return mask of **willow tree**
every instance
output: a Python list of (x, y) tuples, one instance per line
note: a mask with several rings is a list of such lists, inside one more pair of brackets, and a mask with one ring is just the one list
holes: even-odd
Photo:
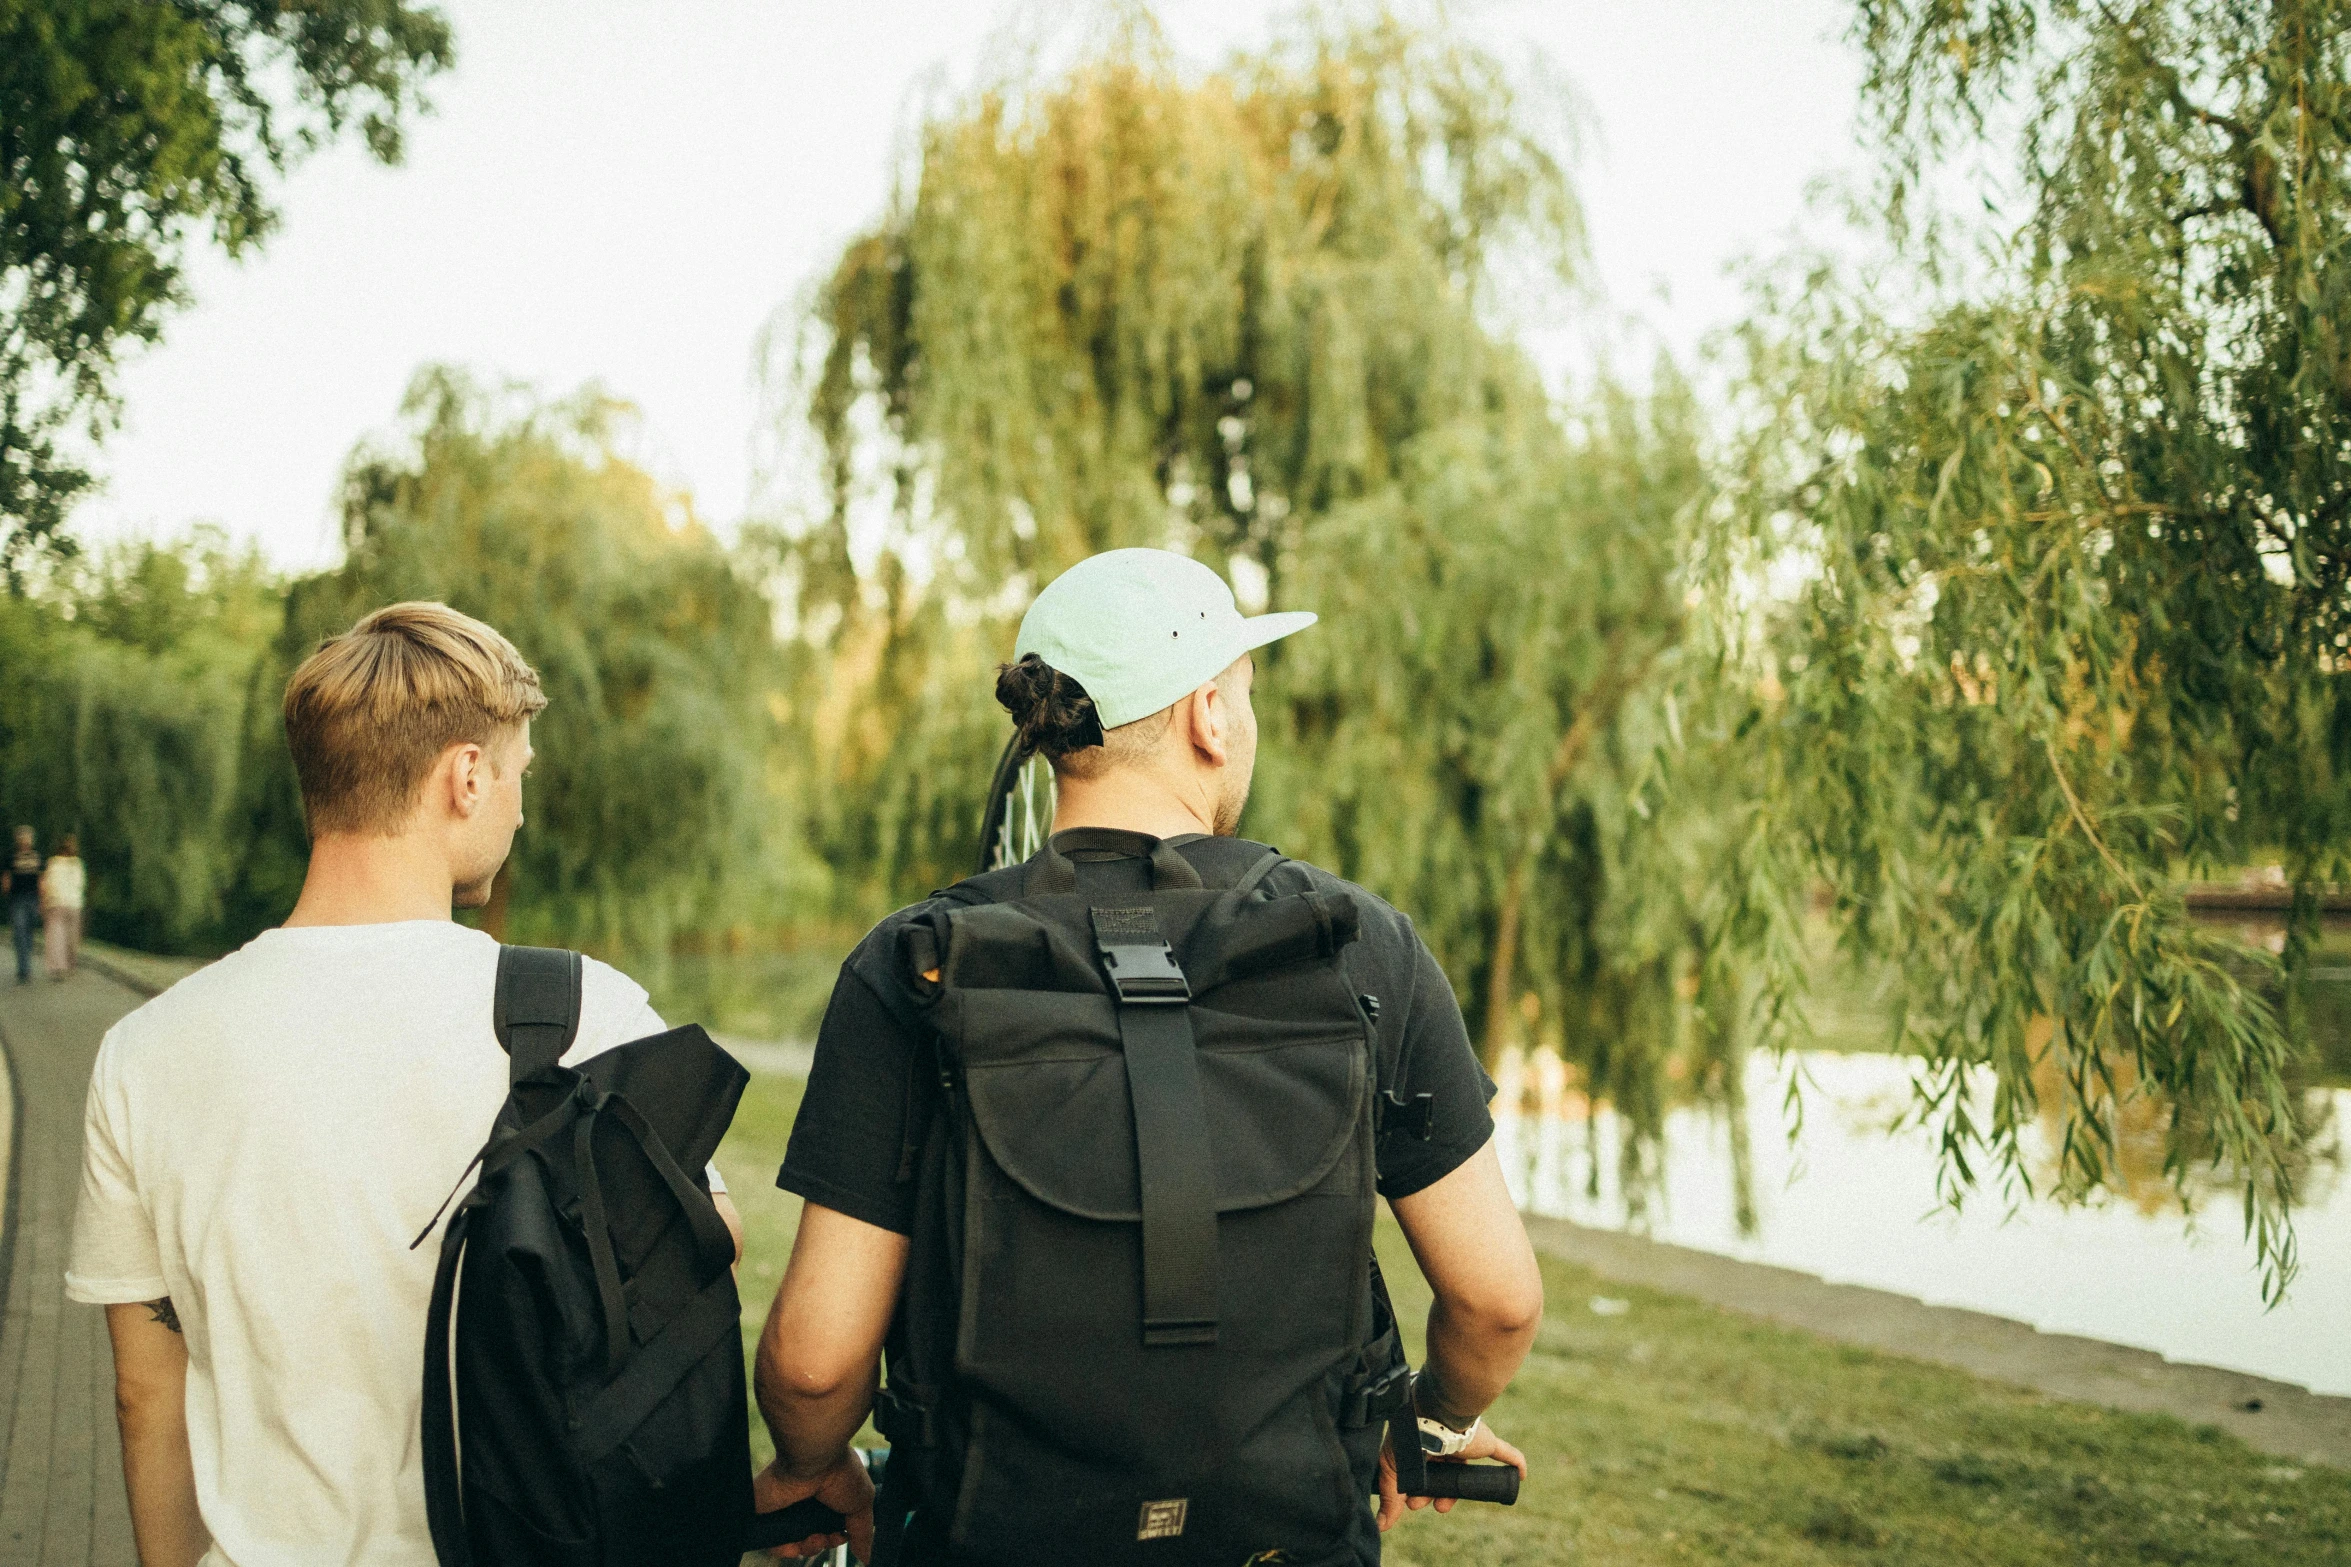
[(1261, 785), (1245, 829), (1364, 881), (1414, 913), (1490, 1044), (1550, 1031), (1605, 1089), (1653, 1107), (1661, 1054), (1687, 1037), (1728, 1049), (1729, 1030), (1689, 1032), (1679, 995), (1710, 930), (1698, 879), (1654, 875), (1641, 810), (1667, 730), (1659, 692), (1682, 632), (1672, 541), (1699, 478), (1691, 404), (1668, 370), (1654, 399), (1613, 392), (1563, 418), (1517, 345), (1499, 279), (1557, 301), (1580, 265), (1580, 221), (1550, 98), (1524, 96), (1497, 62), (1453, 40), (1388, 23), (1298, 33), (1210, 72), (1183, 71), (1132, 14), (1072, 65), (980, 89), (923, 125), (918, 159), (879, 227), (848, 245), (795, 346), (828, 477), (817, 519), (791, 547), (800, 628), (830, 676), (824, 701), (802, 715), (820, 838), (861, 912), (950, 880), (969, 865), (989, 765), (1005, 731), (988, 678), (1034, 589), (1087, 553), (1130, 544), (1181, 548), (1229, 571), (1249, 598), (1325, 612), (1320, 628), (1263, 653)]
[[(770, 602), (685, 503), (621, 454), (626, 408), (593, 390), (553, 403), (431, 367), (411, 387), (397, 434), (356, 451), (343, 477), (345, 564), (292, 585), (274, 681), (316, 643), (384, 602), (438, 598), (501, 629), (538, 669), (550, 704), (533, 726), (537, 757), (525, 796), (527, 822), (485, 917), (513, 935), (658, 951), (673, 934), (771, 918), (790, 857), (772, 842), (767, 820), (774, 648)], [(298, 806), (273, 700), (258, 731), (256, 902), (291, 898), (302, 861)]]
[[(2081, 1194), (2111, 1179), (2115, 1129), (2134, 1095), (2162, 1105), (2175, 1181), (2204, 1166), (2238, 1189), (2273, 1292), (2291, 1278), (2295, 1029), (2265, 998), (2260, 962), (2192, 923), (2178, 886), (2184, 874), (2281, 855), (2296, 892), (2286, 970), (2308, 963), (2321, 885), (2346, 874), (2351, 722), (2341, 672), (2351, 636), (2351, 7), (2294, 0), (1872, 0), (1859, 24), (1897, 278), (1931, 303), (1896, 311), (1831, 269), (1801, 280), (1750, 334), (1753, 425), (1717, 559), (1731, 601), (1775, 607), (1757, 650), (1786, 694), (1767, 707), (1777, 799), (1787, 803), (1786, 872), (1826, 875), (1857, 945), (1891, 952), (1905, 972), (1909, 1032), (1934, 1063), (1929, 1102), (1957, 1177), (1983, 1156), (2021, 1176), (2019, 1132), (2035, 1113), (2034, 1065), (2059, 1086), (2062, 1189)], [(1935, 203), (1972, 175), (1998, 194), (1989, 234)], [(1753, 591), (1771, 557), (1795, 558), (1810, 580), (1790, 599)], [(1964, 1084), (1980, 1065), (1998, 1082), (1987, 1107), (1970, 1101)]]

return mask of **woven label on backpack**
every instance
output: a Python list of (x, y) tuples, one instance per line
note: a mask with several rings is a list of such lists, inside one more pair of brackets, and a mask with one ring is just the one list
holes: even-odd
[(1170, 1500), (1146, 1502), (1141, 1507), (1137, 1537), (1138, 1541), (1179, 1537), (1183, 1532), (1188, 1511), (1188, 1497)]

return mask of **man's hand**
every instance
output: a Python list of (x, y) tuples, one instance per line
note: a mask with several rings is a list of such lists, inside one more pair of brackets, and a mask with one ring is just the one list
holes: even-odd
[[(1418, 1510), (1433, 1505), (1441, 1513), (1450, 1512), (1460, 1498), (1405, 1497), (1398, 1490), (1392, 1446), (1383, 1441), (1379, 1470), (1378, 1528), (1384, 1533), (1400, 1520), (1407, 1509)], [(1481, 1422), (1470, 1443), (1455, 1458), (1428, 1458), (1429, 1465), (1498, 1458), (1516, 1468), (1523, 1484), (1528, 1467), (1524, 1454), (1495, 1433), (1489, 1424)]]
[(860, 1561), (871, 1560), (874, 1526), (873, 1511), (875, 1488), (862, 1460), (845, 1448), (837, 1461), (813, 1480), (793, 1480), (773, 1462), (754, 1479), (754, 1508), (757, 1513), (775, 1512), (813, 1496), (844, 1516), (847, 1529), (842, 1533), (809, 1536), (805, 1540), (771, 1549), (770, 1555), (785, 1559), (814, 1557), (846, 1542)]

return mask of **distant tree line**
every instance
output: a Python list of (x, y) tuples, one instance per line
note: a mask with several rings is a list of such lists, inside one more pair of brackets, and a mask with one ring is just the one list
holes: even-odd
[(307, 848), (277, 706), (287, 673), (318, 643), (377, 605), (406, 598), (439, 598), (502, 628), (537, 666), (551, 703), (537, 723), (528, 825), (485, 919), (514, 938), (657, 946), (677, 932), (780, 917), (776, 896), (792, 865), (764, 815), (777, 652), (767, 594), (676, 497), (613, 450), (620, 407), (593, 393), (550, 405), (432, 369), (411, 388), (399, 437), (355, 456), (344, 479), (344, 564), (288, 579), (214, 532), (121, 546), (51, 565), (0, 608), (0, 811), (54, 836), (76, 829), (91, 870), (92, 933), (154, 950), (223, 950), (282, 918), (298, 890)]

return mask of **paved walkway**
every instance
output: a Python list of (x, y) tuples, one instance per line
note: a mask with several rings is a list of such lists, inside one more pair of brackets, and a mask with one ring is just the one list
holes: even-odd
[(61, 1280), (80, 1171), (82, 1110), (94, 1053), (106, 1028), (145, 998), (141, 993), (87, 968), (61, 984), (42, 979), (22, 988), (0, 976), (0, 1049), (5, 1049), (14, 1109), (7, 1227), (0, 1252), (0, 1567), (128, 1567), (135, 1561), (112, 1404), (112, 1361), (102, 1309), (67, 1302)]
[(1910, 1297), (1858, 1286), (1830, 1284), (1812, 1275), (1550, 1219), (1528, 1217), (1529, 1234), (1539, 1249), (1610, 1279), (1675, 1293), (1834, 1339), (2031, 1388), (2056, 1398), (2174, 1416), (2192, 1423), (2217, 1425), (2263, 1453), (2351, 1469), (2351, 1398), (2320, 1396), (2297, 1386), (2219, 1368), (2171, 1362), (2154, 1353), (2073, 1335), (2044, 1333), (2025, 1323), (1968, 1310), (1931, 1306)]

